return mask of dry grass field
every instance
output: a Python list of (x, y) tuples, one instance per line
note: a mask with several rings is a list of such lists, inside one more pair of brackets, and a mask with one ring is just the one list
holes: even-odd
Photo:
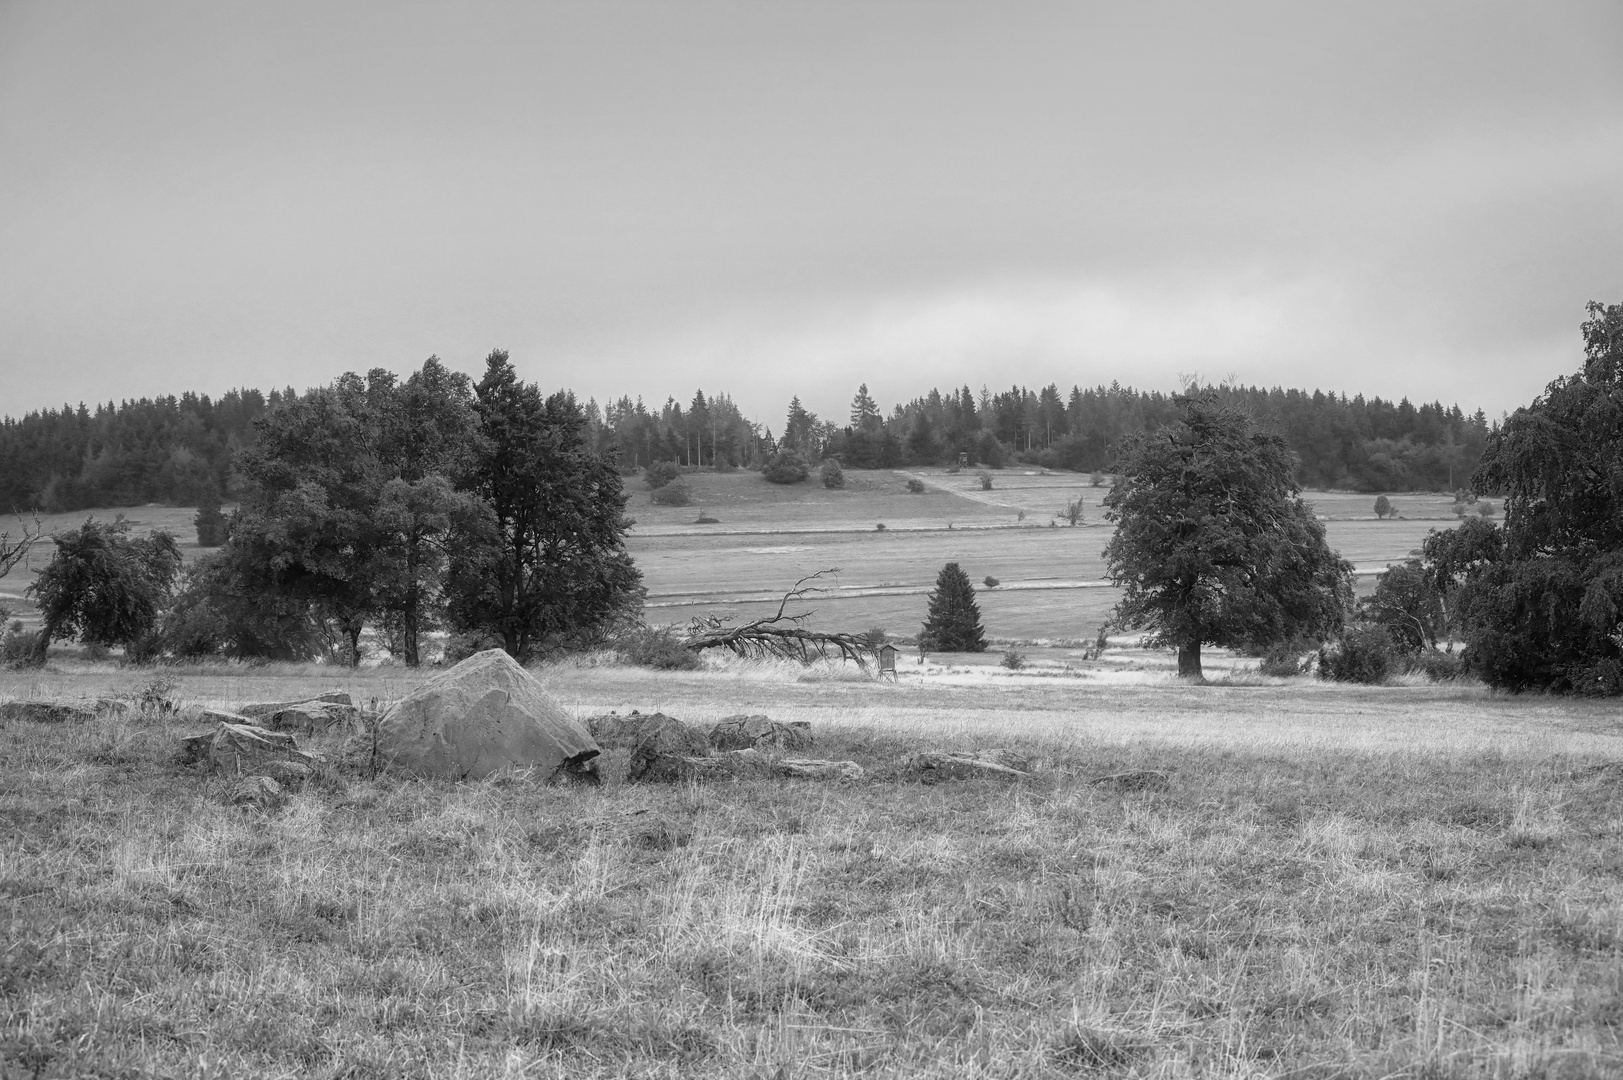
[[(844, 670), (733, 663), (678, 675), (581, 662), (537, 671), (574, 713), (657, 708), (700, 725), (743, 710), (812, 723), (817, 755), (858, 760), (866, 780), (548, 789), (518, 777), (458, 785), (333, 773), (273, 814), (225, 805), (225, 784), (171, 762), (185, 719), (140, 709), (73, 727), (7, 723), (0, 740), (0, 1074), (9, 1077), (1066, 1077), (1586, 1077), (1623, 1072), (1623, 810), (1623, 723), (1612, 706), (1534, 697), (1505, 698), (1471, 685), (1352, 688), (1291, 679), (1191, 688), (1149, 673), (1136, 685), (1030, 675), (914, 677), (879, 685)], [(0, 674), (0, 698), (113, 697), (224, 705), (339, 689), (387, 704), (419, 679), (403, 669), (209, 668), (163, 672), (65, 664), (42, 672)], [(1026, 750), (1036, 778), (1013, 788), (977, 782), (920, 786), (901, 767), (920, 748)], [(1168, 773), (1166, 791), (1123, 791), (1094, 779), (1146, 767)]]

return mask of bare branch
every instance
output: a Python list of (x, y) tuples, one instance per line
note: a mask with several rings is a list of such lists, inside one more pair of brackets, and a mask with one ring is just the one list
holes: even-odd
[(44, 532), (36, 515), (33, 519), (32, 528), (18, 516), (18, 521), (22, 530), (21, 536), (14, 541), (9, 532), (0, 532), (0, 577), (4, 577), (18, 564), (22, 562), (35, 542), (41, 538)]
[(715, 615), (694, 617), (683, 645), (694, 652), (719, 647), (745, 658), (776, 657), (810, 663), (814, 657), (827, 658), (836, 651), (842, 659), (856, 662), (863, 670), (867, 670), (867, 644), (854, 635), (810, 630), (803, 625), (815, 612), (808, 610), (794, 614), (787, 613), (787, 605), (821, 591), (821, 587), (806, 584), (826, 574), (838, 573), (838, 568), (821, 570), (798, 580), (784, 595), (775, 616), (736, 625)]

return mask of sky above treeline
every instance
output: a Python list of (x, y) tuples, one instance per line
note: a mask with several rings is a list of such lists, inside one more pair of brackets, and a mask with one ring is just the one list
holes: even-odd
[(1579, 365), (1585, 301), (1623, 302), (1623, 4), (840, 3), (102, 3), (0, 2), (0, 413), (156, 394), (326, 383), (344, 370), (412, 370), (431, 354), (475, 375), (490, 348), (508, 348), (523, 377), (599, 399), (728, 391), (746, 413), (777, 428), (790, 395), (837, 419), (863, 381), (884, 408), (934, 387), (1120, 383), (1173, 390), (1185, 375), (1512, 410)]

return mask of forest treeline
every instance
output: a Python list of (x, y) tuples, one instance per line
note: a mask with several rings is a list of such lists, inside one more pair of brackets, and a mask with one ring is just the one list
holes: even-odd
[[(778, 429), (745, 417), (726, 393), (697, 393), (686, 405), (672, 398), (656, 408), (628, 396), (583, 406), (590, 449), (630, 471), (661, 459), (698, 467), (758, 467), (777, 448), (793, 448), (812, 460), (833, 456), (851, 468), (927, 465), (960, 460), (994, 468), (1020, 464), (1081, 471), (1111, 471), (1113, 448), (1123, 436), (1174, 420), (1173, 394), (1113, 385), (1062, 391), (1054, 384), (1040, 388), (935, 390), (884, 412), (862, 386), (844, 417), (821, 418), (793, 398)], [(287, 390), (235, 389), (215, 399), (196, 393), (40, 411), (0, 421), (0, 510), (54, 512), (151, 502), (193, 506), (240, 495), (236, 455), (257, 442), (255, 421), (302, 396)], [(1481, 409), (1468, 417), (1458, 406), (1229, 385), (1216, 391), (1283, 435), (1300, 460), (1297, 479), (1303, 487), (1373, 491), (1452, 490), (1465, 485), (1485, 447), (1491, 429)]]

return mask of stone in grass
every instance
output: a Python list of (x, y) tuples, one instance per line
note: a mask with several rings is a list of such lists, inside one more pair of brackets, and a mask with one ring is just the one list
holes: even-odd
[(23, 721), (46, 724), (79, 723), (92, 720), (95, 715), (94, 711), (79, 704), (57, 701), (22, 701), (18, 700), (0, 704), (0, 721)]
[(964, 753), (927, 752), (918, 755), (909, 762), (909, 769), (924, 783), (935, 783), (943, 781), (985, 779), (1004, 781), (1016, 781), (1031, 778), (1031, 773), (982, 756)]
[(776, 763), (757, 750), (750, 748), (705, 756), (655, 755), (648, 758), (634, 778), (642, 782), (667, 783), (694, 781), (729, 781), (770, 778), (782, 775)]
[(774, 749), (787, 752), (803, 751), (812, 747), (813, 741), (807, 722), (783, 724), (762, 715), (737, 715), (724, 718), (711, 729), (708, 741), (715, 749), (725, 751), (753, 748), (758, 749)]
[(342, 732), (358, 726), (360, 711), (351, 705), (318, 701), (312, 701), (288, 705), (271, 713), (261, 721), (265, 727), (279, 731), (288, 731), (313, 735), (331, 732)]
[(177, 757), (182, 764), (206, 763), (211, 770), (240, 776), (262, 772), (274, 762), (293, 762), (314, 767), (319, 760), (315, 756), (299, 750), (293, 736), (286, 733), (274, 732), (248, 724), (219, 723), (213, 731), (183, 739)]
[(262, 723), (278, 712), (291, 707), (314, 704), (354, 707), (353, 699), (347, 692), (331, 691), (312, 697), (279, 702), (248, 703), (239, 707), (238, 713), (258, 722)]
[(442, 779), (476, 779), (511, 770), (532, 770), (541, 779), (597, 781), (595, 762), (601, 751), (586, 727), (564, 711), (533, 676), (499, 648), (477, 653), (427, 682), (387, 710), (378, 725), (377, 761), (382, 770)]
[(275, 779), (262, 775), (253, 775), (242, 778), (232, 785), (226, 796), (226, 801), (232, 805), (245, 806), (253, 806), (268, 810), (277, 808), (286, 803), (288, 796), (286, 789)]
[(584, 723), (602, 750), (623, 749), (634, 750), (649, 743), (663, 752), (702, 756), (709, 751), (709, 742), (703, 734), (681, 721), (662, 713), (643, 714), (635, 712), (625, 715), (612, 713), (591, 717)]
[(1157, 770), (1135, 770), (1093, 778), (1090, 783), (1096, 786), (1105, 787), (1124, 792), (1167, 792), (1170, 788), (1170, 780), (1167, 773)]
[(847, 760), (838, 761), (785, 758), (777, 763), (779, 769), (787, 778), (833, 781), (857, 781), (863, 779), (865, 772), (856, 762)]

